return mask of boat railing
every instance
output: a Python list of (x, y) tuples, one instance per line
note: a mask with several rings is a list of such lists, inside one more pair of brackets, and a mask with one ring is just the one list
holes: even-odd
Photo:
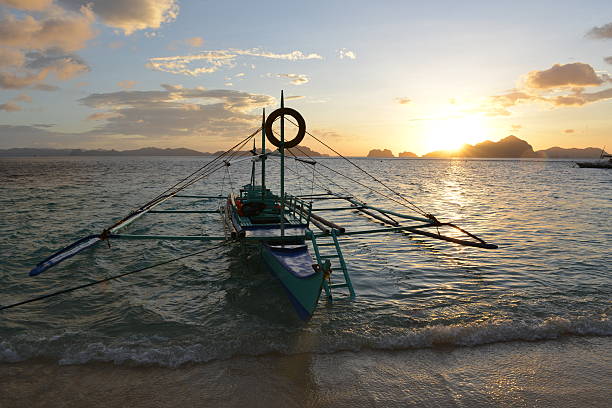
[(298, 197), (286, 193), (285, 196), (285, 201), (284, 199), (286, 209), (296, 218), (302, 223), (306, 225), (310, 223), (312, 208), (312, 202), (308, 202)]

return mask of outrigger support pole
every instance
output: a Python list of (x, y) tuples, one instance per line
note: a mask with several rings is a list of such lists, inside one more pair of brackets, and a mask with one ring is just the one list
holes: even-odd
[[(281, 124), (280, 133), (281, 137), (279, 150), (281, 155), (280, 162), (281, 171), (280, 174), (280, 187), (281, 201), (280, 216), (281, 238), (285, 235), (284, 221), (285, 193), (285, 186), (284, 163), (285, 156), (284, 147), (285, 142), (284, 133), (284, 114), (281, 114)], [(281, 92), (281, 109), (285, 108), (284, 107), (284, 94), (282, 89)]]
[(261, 177), (262, 197), (262, 201), (265, 200), (265, 193), (266, 189), (265, 182), (266, 156), (266, 148), (265, 144), (266, 140), (265, 127), (265, 119), (266, 121), (265, 113), (265, 109), (264, 107), (262, 117), (262, 139), (261, 150), (262, 148), (261, 157)]

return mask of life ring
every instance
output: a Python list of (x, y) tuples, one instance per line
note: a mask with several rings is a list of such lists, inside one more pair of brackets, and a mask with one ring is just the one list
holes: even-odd
[(296, 120), (298, 128), (297, 136), (291, 140), (284, 142), (284, 148), (291, 148), (297, 146), (304, 138), (306, 130), (305, 120), (299, 112), (294, 109), (285, 107), (286, 108), (279, 108), (271, 113), (266, 120), (265, 125), (266, 138), (276, 147), (281, 147), (281, 141), (274, 136), (272, 129), (273, 124), (278, 117), (282, 115), (287, 115), (291, 116)]

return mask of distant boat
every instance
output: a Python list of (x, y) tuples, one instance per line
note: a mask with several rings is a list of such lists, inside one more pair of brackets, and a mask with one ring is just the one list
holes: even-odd
[(594, 161), (576, 162), (577, 165), (581, 168), (612, 168), (612, 155), (606, 154), (603, 148), (600, 157), (598, 161)]

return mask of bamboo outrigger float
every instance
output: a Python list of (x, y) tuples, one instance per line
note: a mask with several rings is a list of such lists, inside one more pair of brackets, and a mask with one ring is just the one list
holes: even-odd
[[(40, 263), (29, 272), (31, 276), (37, 275), (68, 258), (104, 240), (169, 240), (216, 241), (229, 244), (239, 242), (259, 253), (272, 274), (278, 278), (300, 318), (307, 321), (315, 312), (322, 290), (331, 301), (334, 289), (347, 289), (350, 297), (355, 297), (355, 292), (340, 245), (341, 237), (403, 231), (466, 246), (493, 249), (497, 247), (450, 223), (441, 223), (435, 216), (425, 213), (415, 205), (349, 160), (351, 164), (391, 191), (387, 194), (379, 192), (348, 176), (343, 176), (419, 214), (407, 214), (372, 206), (350, 194), (342, 194), (332, 191), (324, 185), (321, 192), (302, 195), (290, 195), (285, 190), (285, 159), (289, 158), (314, 167), (317, 161), (311, 158), (290, 157), (286, 154), (298, 146), (306, 133), (320, 141), (306, 131), (305, 121), (297, 111), (284, 107), (284, 100), (281, 92), (281, 107), (266, 118), (264, 113), (261, 128), (187, 177), (183, 179), (99, 234), (88, 236), (57, 252)], [(230, 192), (221, 208), (210, 210), (193, 209), (187, 210), (160, 209), (161, 205), (171, 200), (191, 199), (206, 200), (218, 200), (224, 196), (189, 194), (181, 192), (218, 170), (226, 168), (235, 161), (245, 160), (240, 154), (242, 148), (261, 132), (261, 145), (260, 152), (254, 147), (248, 160), (252, 160), (251, 181), (236, 193)], [(145, 215), (162, 213), (185, 214), (222, 214), (224, 235), (137, 235), (123, 232), (125, 228)], [(383, 224), (372, 228), (350, 230), (318, 214), (336, 211), (351, 211)], [(266, 160), (280, 157), (280, 194), (273, 193), (266, 185)], [(291, 116), (298, 128), (296, 138), (285, 141), (285, 116)], [(466, 235), (465, 239), (439, 234), (440, 227), (453, 227)], [(280, 122), (280, 139), (276, 137), (273, 126), (277, 118)], [(318, 207), (318, 203), (343, 202), (342, 206)], [(266, 140), (279, 149), (273, 152), (266, 151)], [(256, 163), (261, 165), (261, 180), (256, 180)], [(332, 283), (331, 274), (337, 271), (342, 272), (339, 277)]]

